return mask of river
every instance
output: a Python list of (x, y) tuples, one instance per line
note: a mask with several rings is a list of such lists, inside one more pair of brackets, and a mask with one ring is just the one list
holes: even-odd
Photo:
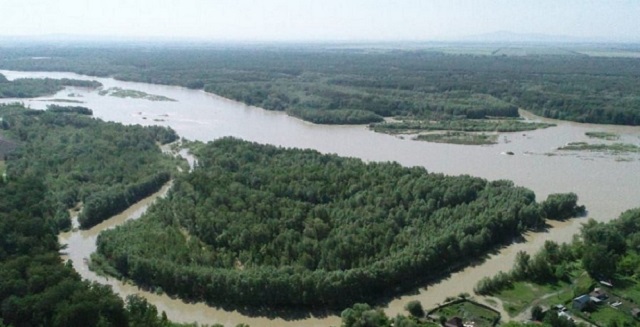
[[(473, 146), (430, 143), (371, 132), (364, 126), (330, 126), (307, 123), (280, 112), (267, 111), (200, 91), (178, 87), (119, 81), (109, 78), (97, 78), (68, 73), (22, 72), (1, 71), (9, 79), (32, 77), (68, 78), (98, 80), (105, 88), (120, 87), (173, 98), (176, 102), (102, 96), (95, 90), (68, 88), (52, 96), (30, 99), (3, 99), (2, 103), (19, 101), (34, 109), (43, 109), (53, 99), (77, 100), (94, 111), (94, 116), (105, 120), (131, 124), (171, 126), (181, 136), (192, 140), (209, 141), (225, 136), (233, 136), (252, 141), (289, 147), (312, 148), (322, 152), (360, 158), (366, 161), (396, 161), (406, 166), (425, 166), (429, 171), (453, 175), (466, 174), (491, 179), (508, 179), (533, 190), (540, 202), (550, 193), (575, 192), (588, 210), (588, 218), (605, 221), (615, 218), (623, 211), (640, 205), (640, 154), (563, 153), (555, 150), (570, 142), (603, 142), (586, 137), (584, 132), (597, 131), (621, 134), (620, 142), (640, 145), (640, 127), (582, 124), (548, 120), (523, 113), (528, 119), (556, 122), (557, 127), (528, 132), (501, 134), (499, 144), (488, 146)], [(120, 224), (125, 219), (140, 215), (149, 203), (144, 201), (124, 213), (90, 230), (61, 235), (61, 243), (68, 245), (66, 252), (83, 278), (109, 284), (122, 296), (134, 293), (143, 294), (172, 320), (182, 322), (217, 323), (234, 326), (238, 323), (247, 323), (253, 326), (317, 326), (340, 325), (339, 316), (307, 316), (301, 319), (286, 320), (281, 318), (249, 317), (237, 312), (208, 307), (203, 304), (187, 304), (164, 295), (157, 295), (140, 291), (136, 287), (99, 277), (88, 271), (82, 260), (95, 250), (95, 235), (104, 229)], [(384, 310), (391, 316), (405, 312), (404, 305), (411, 300), (420, 300), (426, 308), (443, 301), (445, 297), (471, 291), (478, 279), (510, 268), (517, 251), (535, 252), (546, 240), (569, 241), (587, 218), (580, 218), (564, 222), (552, 222), (553, 228), (546, 232), (526, 234), (526, 241), (508, 246), (489, 256), (485, 262), (459, 271), (432, 285), (426, 285), (415, 294), (399, 297), (391, 301)]]

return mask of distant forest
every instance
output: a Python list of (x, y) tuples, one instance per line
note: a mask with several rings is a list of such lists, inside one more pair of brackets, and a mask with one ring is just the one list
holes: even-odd
[(632, 58), (607, 58), (571, 55), (488, 56), (439, 53), (433, 50), (331, 49), (317, 46), (297, 47), (274, 46), (162, 47), (102, 47), (6, 48), (0, 52), (0, 68), (36, 71), (69, 71), (95, 76), (111, 76), (123, 80), (175, 85), (206, 91), (271, 110), (280, 110), (309, 121), (328, 124), (353, 124), (379, 122), (385, 117), (397, 116), (414, 119), (437, 120), (460, 118), (473, 119), (492, 117), (516, 117), (520, 107), (545, 117), (582, 122), (634, 125), (640, 125), (640, 60)]

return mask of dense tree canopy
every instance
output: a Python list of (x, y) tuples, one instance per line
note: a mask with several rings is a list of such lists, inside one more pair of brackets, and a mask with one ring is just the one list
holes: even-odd
[(156, 143), (166, 143), (178, 138), (174, 131), (160, 127), (125, 126), (117, 123), (107, 123), (86, 116), (89, 108), (52, 106), (48, 111), (29, 110), (17, 105), (0, 105), (0, 115), (3, 119), (1, 132), (18, 143), (17, 149), (7, 155), (7, 175), (12, 176), (32, 175), (41, 176), (50, 192), (49, 196), (58, 208), (56, 218), (61, 228), (69, 227), (68, 209), (84, 202), (84, 209), (80, 216), (80, 222), (86, 228), (117, 212), (125, 209), (140, 198), (152, 193), (168, 180), (175, 164), (171, 157), (162, 154)]
[(28, 98), (41, 96), (55, 93), (61, 90), (66, 86), (73, 86), (95, 88), (101, 86), (101, 84), (95, 81), (90, 81), (67, 79), (52, 79), (48, 78), (44, 79), (39, 79), (25, 78), (12, 81), (7, 80), (4, 75), (0, 74), (0, 98)]
[[(0, 326), (28, 327), (35, 326), (115, 326), (153, 326), (162, 327), (179, 326), (159, 316), (156, 308), (141, 298), (134, 296), (124, 301), (112, 292), (110, 287), (83, 281), (69, 263), (63, 264), (60, 258), (60, 248), (56, 234), (59, 227), (56, 216), (60, 213), (60, 196), (71, 189), (82, 190), (84, 186), (79, 180), (65, 181), (73, 171), (83, 172), (83, 167), (92, 167), (96, 163), (87, 148), (106, 149), (88, 139), (96, 139), (96, 133), (102, 133), (104, 144), (118, 140), (110, 137), (110, 133), (125, 133), (128, 137), (163, 134), (159, 131), (137, 127), (127, 127), (75, 115), (31, 111), (19, 106), (0, 106), (0, 115), (2, 119), (2, 138), (15, 138), (21, 152), (11, 154), (6, 162), (9, 173), (6, 179), (0, 179)], [(113, 181), (107, 178), (88, 179), (83, 180), (97, 188), (108, 188)], [(127, 152), (140, 152), (136, 147), (125, 147), (118, 154), (127, 157)], [(104, 166), (109, 166), (111, 158), (107, 157)], [(68, 148), (60, 147), (61, 143), (66, 143)]]
[[(284, 110), (297, 117), (319, 123), (362, 123), (379, 121), (381, 116), (399, 116), (441, 120), (456, 117), (477, 118), (518, 116), (517, 108), (521, 107), (547, 117), (583, 122), (640, 125), (640, 78), (640, 61), (634, 58), (608, 58), (573, 55), (486, 56), (445, 54), (433, 49), (368, 51), (364, 49), (333, 48), (305, 46), (296, 47), (238, 46), (220, 47), (210, 46), (141, 48), (113, 47), (53, 48), (6, 48), (0, 54), (0, 67), (23, 70), (68, 71), (97, 76), (113, 76), (118, 79), (153, 83), (179, 85), (211, 92), (249, 104), (272, 110)], [(48, 56), (48, 60), (32, 60), (32, 56)]]
[(177, 178), (169, 195), (151, 208), (143, 218), (101, 234), (98, 241), (98, 251), (109, 266), (106, 270), (148, 287), (161, 287), (164, 291), (186, 298), (221, 304), (228, 303), (258, 306), (342, 306), (392, 293), (438, 275), (484, 253), (496, 244), (510, 240), (525, 229), (538, 227), (543, 224), (542, 212), (532, 192), (506, 181), (491, 182), (467, 176), (452, 177), (428, 173), (422, 168), (405, 168), (396, 163), (364, 163), (359, 160), (320, 154), (311, 150), (288, 150), (230, 139), (221, 139), (197, 150), (198, 165), (192, 173)]

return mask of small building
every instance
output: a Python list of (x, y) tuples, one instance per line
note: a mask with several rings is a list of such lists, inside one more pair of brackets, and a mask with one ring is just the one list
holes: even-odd
[(595, 304), (600, 304), (609, 297), (608, 296), (608, 295), (599, 288), (595, 288), (589, 295), (590, 296), (590, 300)]
[(640, 308), (634, 307), (631, 311), (632, 316), (636, 318), (640, 318)]
[(609, 279), (609, 281), (601, 280), (600, 279), (599, 283), (605, 286), (612, 288), (613, 286), (613, 285)]
[(573, 299), (572, 305), (573, 309), (580, 310), (582, 311), (586, 308), (590, 301), (590, 296), (586, 294), (584, 294), (580, 296)]
[(445, 323), (445, 327), (464, 327), (464, 325), (462, 319), (459, 317), (454, 317), (450, 319)]

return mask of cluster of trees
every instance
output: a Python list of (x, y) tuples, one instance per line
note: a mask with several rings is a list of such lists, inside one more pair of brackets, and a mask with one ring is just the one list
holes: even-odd
[(86, 107), (80, 106), (64, 106), (52, 104), (48, 105), (47, 106), (47, 110), (52, 112), (61, 113), (74, 113), (78, 114), (92, 116), (94, 112), (90, 109)]
[[(442, 315), (439, 321), (435, 322), (419, 318), (411, 312), (409, 317), (399, 314), (395, 317), (390, 318), (380, 309), (371, 307), (370, 305), (362, 303), (357, 303), (341, 312), (341, 326), (344, 327), (438, 327), (444, 326), (444, 322), (448, 319)], [(560, 317), (556, 314), (548, 314), (538, 322), (538, 326), (563, 327), (576, 327), (575, 323), (567, 319)], [(509, 327), (521, 327), (530, 326), (530, 322), (517, 322), (514, 321), (506, 323), (500, 323), (500, 326)], [(421, 304), (418, 302), (408, 302), (413, 304), (412, 309)], [(406, 310), (411, 310), (407, 306)], [(415, 313), (421, 313), (417, 310)]]
[(170, 294), (193, 300), (203, 300), (211, 303), (259, 306), (327, 306), (339, 308), (360, 301), (376, 299), (385, 294), (398, 292), (463, 265), (500, 243), (512, 240), (519, 232), (544, 225), (543, 211), (532, 192), (506, 181), (491, 182), (467, 176), (453, 177), (427, 173), (423, 167), (405, 168), (396, 163), (364, 163), (359, 160), (320, 154), (311, 150), (283, 149), (231, 139), (221, 139), (197, 149), (198, 165), (193, 172), (177, 177), (167, 198), (158, 201), (142, 218), (101, 234), (98, 239), (98, 253), (119, 275), (146, 287), (160, 288)]
[(25, 78), (8, 81), (4, 75), (0, 74), (0, 98), (29, 98), (52, 94), (61, 90), (66, 86), (71, 86), (95, 88), (99, 87), (103, 84), (95, 81), (89, 81), (69, 79), (49, 79), (51, 78), (41, 79)]
[(163, 171), (155, 174), (146, 178), (139, 182), (126, 185), (126, 186), (119, 185), (110, 187), (106, 189), (98, 191), (88, 196), (83, 202), (83, 209), (78, 216), (78, 221), (81, 228), (89, 228), (120, 212), (124, 211), (139, 200), (152, 194), (161, 188), (171, 177), (170, 173)]
[(161, 327), (180, 326), (167, 320), (165, 315), (159, 316), (156, 308), (144, 299), (136, 296), (130, 296), (124, 301), (112, 292), (110, 287), (81, 280), (80, 276), (74, 271), (70, 263), (63, 264), (59, 256), (60, 247), (57, 240), (56, 227), (53, 222), (56, 206), (48, 195), (51, 191), (45, 184), (41, 175), (28, 173), (22, 176), (12, 176), (6, 180), (0, 180), (0, 326), (102, 326)]
[(82, 227), (89, 227), (116, 212), (124, 209), (131, 203), (159, 189), (168, 178), (169, 172), (175, 170), (174, 158), (163, 154), (156, 144), (170, 142), (178, 138), (173, 130), (161, 127), (124, 126), (116, 123), (104, 122), (86, 116), (86, 109), (74, 107), (68, 108), (58, 106), (46, 111), (29, 110), (19, 105), (2, 105), (0, 109), (2, 120), (2, 133), (20, 144), (18, 148), (6, 155), (8, 176), (21, 176), (27, 174), (41, 176), (50, 192), (49, 196), (57, 208), (56, 220), (60, 230), (70, 227), (68, 209), (82, 202), (86, 204), (81, 215)]
[(382, 132), (392, 134), (399, 134), (414, 133), (420, 131), (453, 131), (476, 132), (508, 132), (527, 131), (554, 126), (553, 124), (528, 122), (512, 119), (490, 119), (480, 120), (458, 119), (452, 119), (436, 121), (432, 121), (419, 119), (404, 119), (401, 121), (395, 121), (376, 124), (371, 124), (370, 128), (378, 132)]
[(530, 254), (521, 251), (517, 253), (515, 262), (511, 271), (507, 272), (500, 272), (492, 277), (486, 277), (480, 280), (473, 290), (478, 294), (486, 295), (497, 293), (512, 286), (513, 282), (525, 280), (543, 284), (556, 282), (562, 280), (569, 281), (571, 270), (570, 264), (579, 257), (571, 246), (565, 243), (561, 245), (551, 241), (546, 241), (542, 249), (532, 256)]
[[(3, 117), (2, 138), (14, 139), (20, 145), (17, 151), (9, 154), (6, 161), (8, 177), (0, 180), (0, 326), (112, 326), (151, 327), (196, 326), (175, 324), (167, 320), (166, 315), (159, 315), (157, 308), (139, 296), (130, 296), (124, 301), (111, 291), (110, 287), (82, 280), (69, 262), (63, 263), (60, 258), (57, 234), (60, 227), (58, 217), (67, 192), (83, 193), (111, 186), (116, 171), (123, 169), (132, 176), (145, 176), (146, 172), (130, 170), (116, 159), (115, 155), (141, 152), (155, 160), (165, 160), (153, 151), (147, 151), (144, 139), (149, 138), (151, 145), (161, 135), (174, 132), (108, 123), (75, 114), (75, 110), (60, 109), (56, 112), (32, 111), (18, 105), (2, 105), (0, 109), (0, 117)], [(123, 145), (123, 150), (109, 157), (110, 148), (105, 144), (121, 142), (130, 138), (129, 142), (138, 143), (142, 148)], [(101, 161), (102, 168), (109, 174), (100, 175), (97, 170), (87, 170), (98, 165), (91, 149), (107, 154)], [(161, 167), (149, 162), (141, 166), (151, 165), (153, 171)], [(142, 160), (143, 156), (132, 156), (129, 160)]]
[[(575, 272), (576, 267), (587, 272), (596, 280), (607, 280), (619, 276), (630, 277), (640, 281), (640, 207), (622, 213), (620, 217), (608, 223), (599, 223), (591, 219), (582, 226), (580, 236), (570, 244), (559, 245), (548, 240), (542, 249), (533, 256), (523, 252), (518, 253), (512, 270), (508, 272), (501, 272), (490, 278), (484, 278), (475, 286), (475, 292), (481, 294), (493, 294), (510, 287), (516, 281), (530, 281), (543, 284), (563, 280), (569, 282), (571, 274)], [(554, 203), (561, 197), (549, 197)], [(562, 197), (569, 198), (572, 196), (568, 195)]]
[[(271, 110), (285, 110), (304, 119), (324, 123), (379, 122), (379, 116), (409, 116), (427, 119), (447, 119), (451, 117), (483, 118), (491, 116), (514, 117), (518, 115), (516, 108), (521, 107), (547, 117), (585, 122), (640, 125), (640, 81), (636, 78), (640, 73), (640, 63), (634, 58), (602, 58), (570, 55), (488, 56), (443, 54), (432, 50), (365, 51), (358, 49), (328, 49), (321, 47), (202, 47), (151, 48), (119, 47), (51, 48), (5, 48), (0, 56), (0, 67), (21, 70), (69, 71), (96, 76), (113, 76), (118, 79), (152, 83), (177, 85), (200, 89)], [(366, 111), (369, 115), (342, 112), (336, 115), (333, 110)], [(31, 60), (30, 56), (49, 56), (50, 60)]]

